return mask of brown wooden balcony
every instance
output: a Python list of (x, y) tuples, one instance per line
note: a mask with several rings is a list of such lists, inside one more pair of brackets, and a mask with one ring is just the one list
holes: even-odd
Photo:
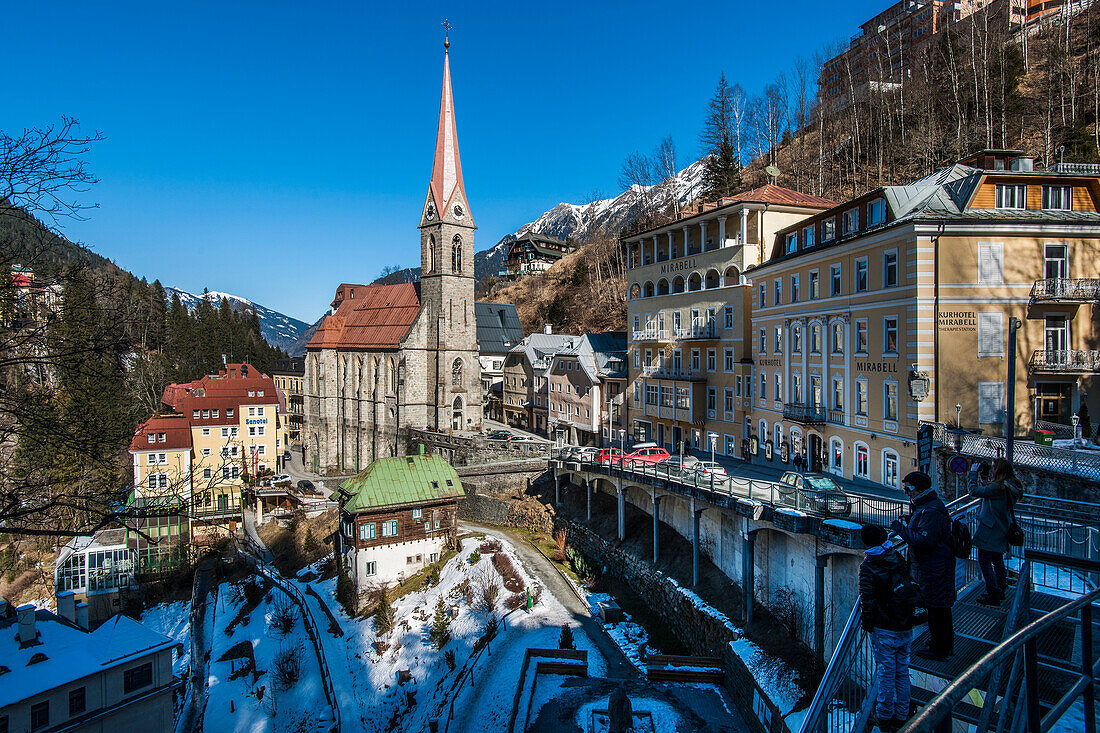
[(823, 405), (817, 405), (810, 403), (785, 403), (783, 414), (784, 419), (804, 424), (823, 424), (827, 422), (828, 412)]
[(1036, 350), (1031, 357), (1029, 364), (1029, 371), (1036, 372), (1072, 374), (1086, 374), (1100, 372), (1100, 350)]

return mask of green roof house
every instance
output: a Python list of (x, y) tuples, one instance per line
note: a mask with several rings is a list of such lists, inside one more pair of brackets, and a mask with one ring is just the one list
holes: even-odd
[(456, 470), (439, 455), (411, 455), (379, 459), (370, 464), (365, 470), (343, 482), (337, 493), (341, 517), (338, 555), (359, 589), (371, 584), (386, 584), (402, 581), (439, 558), (457, 531), (457, 502), (465, 495)]

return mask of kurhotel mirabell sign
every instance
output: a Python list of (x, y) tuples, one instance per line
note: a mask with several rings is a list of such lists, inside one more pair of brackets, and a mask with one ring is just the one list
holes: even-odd
[(938, 322), (939, 331), (976, 331), (976, 315), (974, 311), (945, 311), (939, 313)]

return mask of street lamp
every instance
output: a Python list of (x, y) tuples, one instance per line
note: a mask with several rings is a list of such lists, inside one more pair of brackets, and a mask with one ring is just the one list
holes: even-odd
[(708, 437), (710, 445), (711, 461), (712, 466), (710, 467), (711, 481), (711, 490), (713, 490), (715, 471), (713, 466), (717, 440), (718, 436), (717, 433), (712, 432), (708, 432)]
[(961, 404), (956, 403), (955, 407), (956, 415), (956, 429), (960, 429), (961, 408)]

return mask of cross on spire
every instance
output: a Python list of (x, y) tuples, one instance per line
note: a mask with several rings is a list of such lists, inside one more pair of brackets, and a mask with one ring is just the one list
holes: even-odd
[(445, 50), (449, 50), (449, 31), (452, 27), (448, 19), (445, 18), (441, 25), (445, 31), (445, 43), (444, 41)]

